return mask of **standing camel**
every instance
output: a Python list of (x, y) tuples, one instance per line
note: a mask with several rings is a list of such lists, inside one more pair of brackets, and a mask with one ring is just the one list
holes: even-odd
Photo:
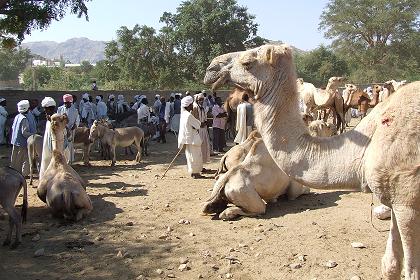
[(379, 102), (379, 95), (382, 90), (382, 86), (378, 85), (373, 85), (373, 96), (371, 100), (369, 95), (365, 92), (352, 84), (346, 84), (345, 89), (343, 94), (344, 96), (344, 108), (345, 114), (351, 108), (358, 109), (361, 117), (362, 118), (366, 117), (368, 109), (376, 106)]
[(401, 269), (405, 267), (405, 280), (420, 280), (420, 108), (420, 81), (403, 86), (387, 100), (379, 104), (352, 130), (331, 138), (310, 137), (300, 116), (298, 105), (299, 95), (296, 88), (296, 73), (292, 55), (292, 49), (287, 45), (265, 45), (245, 51), (225, 54), (214, 58), (207, 69), (204, 81), (207, 84), (237, 84), (252, 91), (255, 99), (255, 122), (269, 153), (280, 168), (293, 179), (311, 188), (330, 189), (344, 189), (357, 190), (366, 182), (372, 191), (384, 205), (391, 207), (392, 213), (390, 231), (385, 254), (382, 260), (382, 273), (384, 279), (400, 279)]

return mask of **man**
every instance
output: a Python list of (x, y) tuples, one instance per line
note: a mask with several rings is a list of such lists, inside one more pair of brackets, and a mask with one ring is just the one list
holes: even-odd
[(79, 125), (80, 123), (80, 119), (79, 114), (73, 103), (73, 96), (69, 94), (65, 94), (63, 97), (63, 101), (64, 103), (62, 106), (58, 107), (57, 113), (61, 115), (66, 114), (68, 118), (68, 123), (66, 127), (68, 132), (68, 153), (67, 155), (68, 163), (71, 164), (74, 162), (74, 145), (73, 143), (76, 129)]
[(242, 97), (242, 102), (238, 105), (237, 110), (237, 115), (236, 128), (237, 134), (234, 140), (235, 143), (239, 144), (243, 143), (251, 132), (253, 127), (253, 108), (252, 104), (249, 103), (249, 97), (247, 93), (244, 93)]
[(90, 100), (91, 100), (89, 94), (85, 93), (82, 97), (82, 101), (80, 103), (79, 108), (82, 121), (84, 123), (90, 128), (92, 125), (96, 117), (95, 116), (96, 110), (94, 110), (94, 107)]
[(203, 168), (203, 164), (201, 152), (201, 144), (202, 142), (198, 131), (202, 125), (200, 121), (194, 117), (191, 113), (193, 109), (193, 98), (190, 96), (185, 96), (181, 101), (181, 105), (182, 109), (180, 120), (180, 126), (178, 138), (178, 147), (181, 149), (185, 144), (185, 153), (187, 161), (187, 166), (188, 172), (194, 179), (201, 178), (200, 172)]
[(92, 83), (92, 89), (93, 91), (97, 91), (98, 89), (97, 84), (95, 79)]
[(5, 124), (7, 119), (8, 113), (6, 109), (6, 99), (2, 98), (0, 98), (0, 145), (8, 144), (7, 143), (5, 133)]
[(137, 110), (137, 114), (138, 118), (137, 123), (139, 124), (144, 123), (148, 123), (150, 119), (150, 111), (148, 106), (148, 102), (147, 98), (143, 98), (139, 107)]
[(41, 106), (44, 108), (47, 120), (44, 134), (43, 143), (42, 158), (41, 165), (39, 173), (39, 178), (41, 178), (42, 177), (50, 162), (52, 157), (52, 151), (53, 147), (52, 145), (51, 128), (51, 124), (49, 120), (50, 117), (55, 113), (56, 103), (54, 99), (50, 97), (46, 97), (41, 101)]
[(107, 109), (108, 109), (107, 111), (110, 118), (113, 119), (115, 118), (116, 108), (115, 96), (112, 94), (108, 96)]
[(155, 101), (153, 105), (153, 113), (157, 116), (159, 116), (160, 108), (162, 104), (161, 105), (160, 96), (161, 95), (157, 94), (155, 96)]
[(102, 95), (98, 95), (97, 97), (96, 95), (96, 103), (97, 101), (96, 108), (96, 115), (97, 119), (106, 119), (107, 117), (107, 105), (101, 100), (103, 100), (103, 96)]
[[(11, 167), (21, 172), (23, 176), (27, 176), (29, 173), (29, 171), (26, 167), (25, 169), (23, 164), (28, 161), (27, 142), (27, 138), (33, 134), (30, 132), (29, 123), (27, 117), (28, 110), (30, 105), (28, 100), (21, 100), (17, 105), (18, 111), (19, 113), (15, 116), (14, 121), (12, 127), (12, 134), (11, 143), (13, 146), (11, 158)], [(26, 164), (27, 168), (30, 164)]]
[(222, 105), (222, 100), (219, 96), (215, 98), (215, 103), (212, 109), (213, 121), (212, 128), (213, 126), (213, 150), (217, 152), (224, 152), (225, 142), (225, 129), (227, 114)]
[(173, 103), (173, 112), (174, 114), (171, 120), (171, 130), (176, 133), (180, 132), (179, 131), (180, 120), (181, 112), (181, 95), (178, 93), (175, 94), (175, 99)]
[[(205, 98), (204, 94), (200, 93), (195, 95), (195, 101), (193, 105), (193, 108), (192, 115), (202, 123), (201, 127), (199, 129), (199, 134), (201, 138), (202, 142), (201, 147), (202, 155), (202, 159), (203, 163), (206, 163), (210, 161), (210, 141), (208, 133), (207, 124), (207, 113), (208, 108), (204, 106)], [(203, 167), (203, 172), (207, 171)]]
[(160, 100), (161, 105), (160, 108), (158, 116), (159, 116), (159, 127), (160, 137), (158, 141), (158, 142), (162, 141), (162, 143), (166, 143), (166, 130), (168, 123), (169, 125), (170, 117), (170, 103), (166, 101), (164, 97), (163, 96)]
[(118, 95), (118, 99), (117, 103), (116, 112), (117, 114), (121, 114), (128, 111), (129, 106), (125, 100), (123, 95)]

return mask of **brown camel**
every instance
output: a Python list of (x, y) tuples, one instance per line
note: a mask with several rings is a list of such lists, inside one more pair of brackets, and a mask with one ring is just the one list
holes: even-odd
[(368, 109), (376, 106), (379, 102), (379, 95), (382, 90), (382, 86), (378, 85), (377, 84), (373, 86), (373, 96), (372, 100), (367, 93), (352, 84), (346, 84), (344, 105), (345, 107), (345, 113), (351, 108), (358, 109), (361, 117), (362, 118), (366, 117)]
[(241, 103), (243, 94), (246, 93), (248, 94), (250, 98), (249, 101), (252, 105), (254, 103), (253, 96), (252, 98), (252, 93), (243, 89), (236, 87), (230, 92), (229, 96), (226, 99), (223, 106), (228, 115), (227, 122), (227, 126), (226, 130), (228, 131), (229, 135), (232, 139), (235, 137), (236, 133), (236, 114), (237, 106)]
[(311, 137), (302, 121), (298, 104), (299, 97), (296, 87), (296, 73), (292, 53), (292, 48), (286, 45), (265, 45), (245, 51), (225, 54), (214, 58), (207, 70), (204, 82), (210, 85), (237, 84), (252, 91), (255, 98), (255, 122), (269, 153), (280, 168), (293, 179), (311, 188), (330, 189), (345, 189), (358, 190), (366, 182), (382, 204), (392, 208), (391, 226), (385, 254), (382, 260), (382, 273), (384, 279), (392, 280), (401, 279), (401, 271), (404, 265), (405, 273), (405, 280), (420, 280), (420, 104), (420, 81), (403, 86), (386, 100), (375, 107), (354, 129), (334, 137), (328, 138)]

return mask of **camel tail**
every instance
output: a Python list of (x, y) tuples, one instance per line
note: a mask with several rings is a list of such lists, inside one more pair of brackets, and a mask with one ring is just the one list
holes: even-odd
[(63, 193), (64, 207), (64, 213), (67, 215), (65, 216), (72, 217), (73, 215), (73, 195), (71, 191), (66, 189)]
[(27, 218), (28, 206), (28, 197), (27, 188), (27, 184), (25, 179), (23, 179), (21, 184), (23, 188), (23, 202), (21, 212), (22, 222), (25, 223)]

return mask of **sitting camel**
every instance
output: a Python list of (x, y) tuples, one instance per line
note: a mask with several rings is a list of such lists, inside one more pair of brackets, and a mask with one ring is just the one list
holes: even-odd
[(108, 125), (101, 121), (95, 120), (90, 130), (89, 140), (93, 143), (97, 138), (101, 139), (102, 144), (109, 145), (112, 159), (111, 166), (114, 166), (116, 161), (116, 147), (129, 147), (134, 143), (137, 149), (136, 162), (141, 162), (142, 147), (144, 139), (144, 134), (143, 130), (138, 127), (130, 127), (111, 129), (108, 126)]
[[(14, 227), (16, 230), (16, 235), (14, 243), (11, 246), (12, 249), (17, 247), (22, 241), (22, 222), (26, 222), (27, 211), (28, 207), (27, 188), (26, 180), (21, 173), (10, 167), (0, 167), (0, 204), (7, 213), (9, 217), (9, 229), (4, 242), (3, 243), (3, 247), (11, 244), (12, 233)], [(15, 207), (15, 203), (18, 196), (23, 186), (23, 203), (21, 211), (21, 215), (20, 216)]]
[[(203, 214), (219, 214), (219, 218), (226, 220), (232, 219), (238, 216), (254, 216), (264, 214), (266, 210), (266, 202), (275, 201), (281, 195), (287, 194), (288, 199), (292, 200), (296, 199), (300, 195), (309, 193), (309, 188), (305, 187), (293, 180), (277, 166), (268, 151), (261, 138), (254, 141), (249, 152), (241, 163), (235, 166), (226, 173), (221, 175), (215, 183), (211, 197), (204, 206)], [(236, 206), (227, 207), (228, 202)]]
[(55, 114), (50, 118), (51, 126), (51, 132), (53, 150), (53, 154), (50, 162), (46, 170), (40, 180), (37, 190), (38, 197), (49, 206), (52, 210), (53, 215), (67, 219), (78, 221), (91, 212), (93, 208), (89, 197), (85, 190), (85, 182), (67, 162), (63, 154), (63, 149), (65, 133), (65, 128), (68, 121), (67, 115), (61, 115)]
[(239, 84), (253, 92), (256, 102), (254, 106), (255, 122), (269, 153), (279, 167), (292, 178), (312, 188), (327, 189), (342, 189), (359, 190), (364, 181), (382, 203), (392, 209), (389, 235), (385, 254), (382, 260), (382, 277), (387, 280), (401, 279), (401, 269), (405, 268), (405, 280), (420, 280), (420, 116), (420, 81), (407, 84), (394, 93), (386, 100), (378, 104), (354, 129), (330, 138), (310, 137), (301, 118), (298, 103), (299, 95), (296, 86), (296, 74), (291, 47), (287, 45), (264, 45), (257, 48), (222, 55), (215, 58), (207, 68), (204, 80), (205, 84), (230, 85)]
[(249, 151), (256, 140), (260, 139), (260, 134), (255, 130), (249, 134), (248, 139), (241, 144), (233, 146), (220, 160), (219, 167), (215, 175), (216, 179), (222, 173), (226, 172), (243, 161)]

